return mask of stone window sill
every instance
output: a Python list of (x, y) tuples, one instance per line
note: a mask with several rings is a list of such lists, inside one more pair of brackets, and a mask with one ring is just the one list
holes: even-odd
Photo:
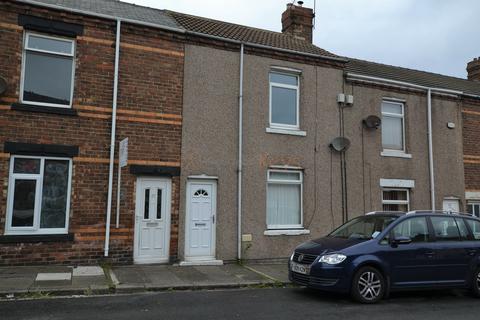
[(306, 136), (306, 131), (296, 130), (288, 129), (284, 129), (267, 127), (266, 130), (267, 133), (280, 134), (298, 136)]
[(306, 235), (310, 234), (310, 230), (302, 229), (288, 229), (284, 230), (268, 230), (264, 231), (264, 235), (269, 236), (278, 236), (285, 235), (289, 236)]
[(411, 159), (412, 157), (412, 155), (401, 151), (385, 150), (381, 152), (381, 156), (384, 157), (391, 157), (404, 158)]

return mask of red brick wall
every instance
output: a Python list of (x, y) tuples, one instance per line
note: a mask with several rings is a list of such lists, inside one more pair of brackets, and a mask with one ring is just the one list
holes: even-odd
[[(93, 264), (102, 259), (105, 233), (105, 214), (107, 203), (108, 169), (114, 70), (115, 22), (37, 8), (11, 2), (0, 2), (0, 74), (8, 80), (8, 90), (0, 99), (0, 238), (4, 233), (10, 154), (5, 153), (4, 142), (8, 141), (47, 144), (79, 145), (79, 156), (73, 158), (72, 192), (69, 219), (69, 232), (74, 234), (74, 242), (50, 242), (1, 244), (0, 249), (0, 265), (55, 264)], [(126, 24), (122, 26), (120, 62), (117, 131), (117, 141), (129, 137), (129, 164), (179, 166), (180, 162), (182, 119), (183, 61), (184, 49), (182, 39), (173, 34), (154, 29), (147, 29)], [(79, 112), (76, 116), (69, 116), (11, 110), (11, 104), (19, 101), (19, 93), (23, 31), (17, 24), (17, 17), (19, 13), (83, 24), (85, 33), (76, 39), (76, 65), (73, 108)], [(130, 174), (128, 168), (122, 170), (122, 192), (120, 229), (111, 228), (110, 259), (111, 263), (128, 263), (132, 261), (133, 249), (135, 175)], [(177, 254), (179, 190), (179, 179), (175, 176), (172, 180), (172, 207), (170, 256), (175, 259)], [(114, 182), (114, 198), (112, 212), (115, 214), (116, 176)], [(116, 219), (112, 214), (112, 226)]]
[(471, 191), (480, 191), (480, 102), (476, 101), (466, 101), (463, 106), (463, 143), (464, 155), (465, 177), (466, 190)]

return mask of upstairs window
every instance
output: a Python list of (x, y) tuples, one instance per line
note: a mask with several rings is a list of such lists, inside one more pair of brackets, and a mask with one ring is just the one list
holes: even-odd
[(24, 103), (44, 106), (61, 107), (71, 107), (72, 103), (74, 74), (74, 60), (75, 44), (74, 40), (31, 33), (26, 33), (24, 43), (21, 89), (21, 102)]
[(292, 74), (275, 72), (271, 71), (269, 75), (270, 89), (270, 128), (290, 129), (297, 130), (299, 129), (299, 76)]
[(386, 101), (382, 101), (382, 145), (384, 150), (392, 150), (396, 151), (405, 152), (405, 136), (404, 113), (404, 104), (402, 103)]
[(63, 158), (28, 157), (13, 156), (11, 162), (8, 191), (7, 220), (6, 230), (7, 234), (63, 234), (68, 232), (68, 214), (70, 201), (71, 179), (71, 160)]

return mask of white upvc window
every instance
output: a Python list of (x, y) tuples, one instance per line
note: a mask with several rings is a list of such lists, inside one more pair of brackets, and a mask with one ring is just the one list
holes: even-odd
[(469, 201), (467, 204), (467, 212), (477, 217), (480, 217), (480, 201)]
[(300, 130), (299, 117), (299, 75), (291, 73), (276, 71), (271, 71), (269, 75), (269, 93), (270, 97), (269, 106), (269, 122), (270, 128), (293, 130)]
[(382, 191), (382, 203), (383, 211), (395, 211), (408, 212), (410, 205), (409, 193), (409, 189), (391, 188), (383, 188)]
[(405, 122), (404, 103), (384, 100), (381, 107), (382, 109), (382, 144), (384, 151), (389, 151), (400, 152), (405, 153)]
[(302, 171), (292, 170), (268, 170), (267, 175), (267, 229), (294, 229), (303, 228), (303, 175)]
[(68, 234), (68, 217), (70, 202), (72, 168), (71, 159), (61, 158), (26, 156), (12, 156), (10, 166), (7, 205), (6, 234)]
[(42, 106), (70, 108), (72, 105), (73, 95), (75, 64), (75, 40), (66, 38), (49, 36), (30, 32), (26, 32), (24, 36), (24, 46), (22, 58), (22, 69), (20, 89), (20, 99), (22, 103), (31, 104)]

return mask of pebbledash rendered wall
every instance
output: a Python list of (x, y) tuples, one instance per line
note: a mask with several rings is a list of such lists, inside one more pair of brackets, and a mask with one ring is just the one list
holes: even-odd
[[(97, 264), (103, 257), (106, 215), (114, 69), (115, 39), (116, 26), (114, 21), (105, 20), (10, 2), (1, 1), (0, 6), (0, 73), (8, 82), (8, 90), (0, 99), (0, 265), (55, 264)], [(123, 23), (121, 34), (116, 149), (121, 139), (129, 137), (129, 164), (122, 172), (122, 190), (120, 229), (112, 226), (109, 260), (114, 263), (132, 263), (133, 248), (136, 175), (129, 173), (131, 165), (180, 170), (184, 44), (173, 34)], [(34, 144), (51, 144), (77, 146), (80, 152), (73, 159), (72, 189), (68, 231), (74, 238), (66, 241), (38, 241), (28, 236), (11, 239), (4, 235), (5, 226), (9, 163), (12, 155), (4, 150), (4, 142), (16, 142)], [(67, 115), (28, 111), (21, 111), (11, 106), (19, 102), (19, 92), (24, 30), (18, 23), (18, 14), (22, 14), (83, 25), (84, 29), (83, 35), (76, 37), (75, 72), (73, 103), (74, 115)], [(170, 259), (175, 261), (177, 254), (179, 191), (179, 174), (172, 176), (171, 232)], [(115, 196), (111, 212), (115, 213)], [(116, 195), (116, 176), (113, 191)]]
[[(382, 210), (382, 190), (379, 179), (399, 179), (414, 180), (415, 187), (410, 190), (410, 209), (430, 209), (427, 122), (427, 98), (425, 93), (395, 89), (390, 87), (346, 82), (342, 68), (297, 62), (248, 51), (244, 58), (243, 127), (243, 168), (242, 233), (252, 235), (252, 241), (242, 243), (243, 259), (260, 260), (286, 258), (294, 247), (303, 241), (324, 235), (342, 223), (341, 178), (340, 156), (328, 147), (332, 139), (340, 135), (339, 107), (336, 101), (337, 93), (354, 94), (354, 105), (343, 109), (345, 135), (352, 143), (346, 153), (347, 201), (350, 218), (375, 210)], [(232, 260), (236, 259), (237, 180), (238, 138), (239, 52), (187, 44), (185, 60), (184, 111), (184, 126), (182, 146), (182, 195), (180, 211), (180, 257), (184, 247), (185, 186), (189, 175), (218, 176), (216, 254), (217, 259)], [(461, 101), (441, 96), (433, 95), (433, 134), (436, 183), (436, 207), (441, 208), (444, 197), (457, 197), (464, 206), (464, 190)], [(273, 166), (303, 167), (303, 227), (311, 232), (306, 235), (266, 235), (266, 200), (267, 170)], [(300, 70), (300, 130), (306, 131), (306, 136), (275, 134), (266, 132), (269, 122), (269, 72), (273, 66)], [(381, 129), (367, 131), (361, 121), (371, 114), (381, 117), (382, 98), (396, 98), (405, 100), (406, 118), (406, 148), (412, 159), (381, 156)], [(455, 122), (456, 129), (447, 129), (447, 122)], [(219, 67), (217, 72), (211, 72), (213, 66)]]

